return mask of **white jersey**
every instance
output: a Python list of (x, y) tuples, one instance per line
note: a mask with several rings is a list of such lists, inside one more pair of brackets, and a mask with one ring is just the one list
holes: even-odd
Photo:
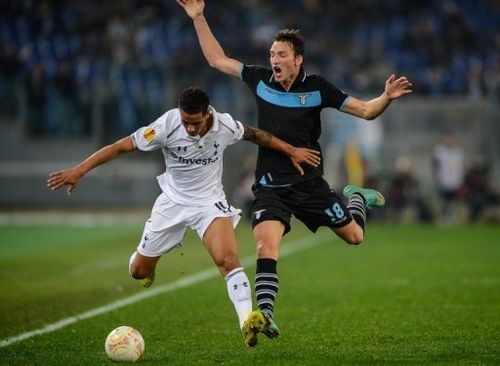
[(434, 151), (434, 158), (438, 164), (437, 171), (437, 180), (440, 188), (453, 191), (458, 190), (463, 183), (465, 174), (463, 153), (459, 148), (453, 147), (447, 147), (443, 145), (438, 145)]
[(213, 123), (211, 129), (202, 137), (189, 135), (182, 123), (179, 109), (175, 108), (168, 111), (149, 126), (143, 127), (132, 134), (132, 138), (137, 149), (144, 151), (162, 149), (167, 170), (157, 178), (162, 191), (173, 201), (181, 205), (200, 206), (225, 199), (222, 183), (223, 159), (223, 153), (226, 147), (237, 142), (242, 139), (244, 130), (241, 122), (235, 120), (228, 114), (218, 113), (213, 107), (209, 106), (209, 111), (213, 116)]

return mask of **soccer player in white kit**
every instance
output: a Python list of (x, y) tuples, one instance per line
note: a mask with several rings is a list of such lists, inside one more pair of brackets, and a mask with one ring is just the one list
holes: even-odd
[(120, 155), (135, 150), (149, 151), (162, 149), (167, 170), (157, 178), (162, 191), (152, 209), (151, 216), (146, 222), (140, 243), (130, 259), (129, 270), (132, 277), (140, 280), (146, 288), (153, 283), (156, 264), (161, 257), (180, 244), (188, 228), (195, 230), (205, 245), (215, 264), (226, 281), (229, 298), (233, 302), (246, 343), (250, 347), (255, 346), (265, 323), (263, 316), (259, 311), (252, 311), (251, 287), (248, 278), (240, 264), (237, 252), (237, 244), (234, 230), (241, 216), (241, 210), (231, 206), (226, 199), (222, 184), (223, 152), (226, 147), (241, 140), (246, 140), (278, 151), (288, 156), (296, 168), (303, 174), (302, 163), (317, 167), (320, 163), (318, 151), (305, 148), (296, 148), (264, 131), (244, 125), (227, 114), (218, 113), (209, 103), (208, 95), (200, 89), (192, 87), (183, 91), (179, 97), (179, 107), (169, 110), (150, 125), (139, 129), (131, 135), (100, 149), (78, 165), (49, 175), (47, 185), (52, 191), (67, 185), (67, 195), (75, 190), (81, 178), (92, 169), (115, 158)]

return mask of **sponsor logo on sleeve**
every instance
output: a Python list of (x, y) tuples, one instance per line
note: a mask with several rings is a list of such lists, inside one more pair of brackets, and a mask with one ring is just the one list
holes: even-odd
[(149, 128), (146, 128), (143, 134), (144, 138), (148, 141), (152, 141), (155, 137), (155, 130), (151, 127), (147, 127)]

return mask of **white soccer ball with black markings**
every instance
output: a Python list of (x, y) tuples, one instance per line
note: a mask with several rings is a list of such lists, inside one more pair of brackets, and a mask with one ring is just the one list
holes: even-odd
[(144, 352), (145, 346), (144, 340), (139, 331), (129, 326), (120, 326), (109, 333), (105, 342), (105, 351), (109, 358), (114, 361), (129, 362), (135, 362), (141, 358)]

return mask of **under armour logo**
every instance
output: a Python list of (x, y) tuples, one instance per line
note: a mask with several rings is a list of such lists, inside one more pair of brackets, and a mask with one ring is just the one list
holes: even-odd
[(304, 95), (298, 95), (299, 101), (301, 105), (306, 105), (307, 103), (307, 99), (310, 95), (311, 94), (306, 94)]
[(246, 281), (240, 284), (234, 284), (233, 287), (234, 290), (237, 290), (238, 286), (248, 287), (248, 283)]
[(177, 151), (179, 151), (183, 150), (185, 153), (187, 151), (187, 147), (185, 146), (181, 147), (183, 146), (179, 146), (178, 148), (177, 146)]

